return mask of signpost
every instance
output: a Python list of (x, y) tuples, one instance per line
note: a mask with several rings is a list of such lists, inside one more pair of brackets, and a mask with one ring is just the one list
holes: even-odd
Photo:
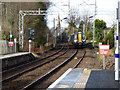
[(107, 45), (99, 45), (99, 53), (100, 55), (104, 55), (103, 64), (103, 68), (104, 70), (106, 66), (105, 63), (105, 55), (109, 55), (109, 47), (111, 46)]
[(9, 41), (8, 45), (9, 47), (13, 47), (14, 46), (14, 42), (13, 41)]
[(17, 50), (16, 49), (16, 43), (17, 41), (15, 37), (14, 41), (15, 49), (15, 54)]
[(31, 53), (31, 46), (32, 40), (36, 39), (35, 38), (35, 30), (32, 30), (30, 27), (29, 29), (28, 35), (29, 45), (29, 53)]
[(29, 53), (31, 53), (31, 40), (29, 40)]

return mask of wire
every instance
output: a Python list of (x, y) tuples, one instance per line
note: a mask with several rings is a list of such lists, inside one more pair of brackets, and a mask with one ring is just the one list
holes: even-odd
[(67, 14), (69, 14), (65, 12), (65, 11), (54, 4), (53, 5), (65, 13)]

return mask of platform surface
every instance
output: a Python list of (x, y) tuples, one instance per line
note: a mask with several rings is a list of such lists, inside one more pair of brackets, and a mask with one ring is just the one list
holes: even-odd
[(19, 56), (27, 54), (29, 54), (29, 52), (23, 52), (21, 53), (16, 53), (4, 55), (1, 55), (0, 58), (1, 59), (9, 58)]
[(80, 69), (76, 68), (78, 69), (68, 69), (61, 77), (48, 87), (48, 90), (50, 89), (53, 90), (51, 89), (62, 88), (68, 88), (70, 89), (75, 88), (90, 89), (105, 89), (109, 90), (109, 89), (113, 90), (111, 89), (119, 90), (120, 84), (116, 81), (114, 79), (115, 75), (114, 74), (114, 70), (94, 70), (84, 69)]

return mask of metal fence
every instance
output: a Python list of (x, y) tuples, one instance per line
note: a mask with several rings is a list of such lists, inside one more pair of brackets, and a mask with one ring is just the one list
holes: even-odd
[(0, 40), (0, 55), (3, 55), (13, 53), (15, 52), (15, 42), (14, 45), (13, 47), (9, 47), (8, 45), (8, 41), (4, 40)]

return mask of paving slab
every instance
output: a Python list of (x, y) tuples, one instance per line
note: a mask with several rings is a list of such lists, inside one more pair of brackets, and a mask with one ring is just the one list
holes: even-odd
[(64, 78), (62, 75), (62, 79), (57, 82), (56, 84), (54, 83), (51, 85), (55, 86), (51, 88), (51, 86), (48, 87), (48, 89), (53, 89), (53, 90), (55, 89), (62, 88), (66, 89), (64, 88), (68, 89), (68, 88), (70, 89), (77, 88), (85, 90), (89, 89), (93, 90), (91, 89), (96, 89), (94, 90), (98, 89), (103, 90), (103, 89), (108, 90), (118, 90), (120, 89), (120, 85), (118, 81), (115, 81), (115, 77), (114, 73), (115, 74), (114, 70), (99, 70), (95, 69), (97, 70), (93, 69), (95, 70), (90, 69), (79, 68), (70, 70), (69, 71), (68, 73), (64, 75)]
[(88, 80), (86, 84), (86, 87), (84, 88), (119, 88), (119, 84), (116, 80), (115, 82), (115, 75), (113, 74), (115, 74), (114, 70), (91, 70), (91, 73)]

